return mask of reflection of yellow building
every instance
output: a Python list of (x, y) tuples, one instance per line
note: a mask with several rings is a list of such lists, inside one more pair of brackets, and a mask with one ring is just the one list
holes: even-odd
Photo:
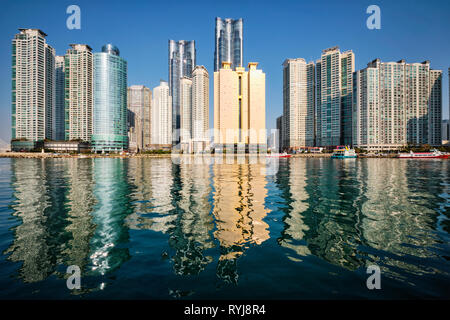
[[(214, 193), (214, 206), (213, 213), (216, 219), (217, 229), (215, 236), (223, 247), (241, 246), (247, 243), (251, 243), (260, 244), (269, 238), (268, 224), (263, 221), (268, 212), (264, 204), (265, 198), (267, 194), (265, 176), (260, 174), (261, 164), (222, 164), (213, 166), (215, 195)], [(222, 256), (221, 259), (232, 259), (242, 254), (242, 250), (228, 252), (227, 256)]]
[(265, 74), (260, 70), (256, 69), (258, 63), (249, 63), (247, 72), (243, 67), (237, 67), (236, 70), (231, 70), (229, 62), (223, 62), (223, 66), (219, 71), (214, 73), (214, 141), (216, 145), (231, 144), (244, 144), (254, 146), (258, 144), (266, 145), (265, 122)]

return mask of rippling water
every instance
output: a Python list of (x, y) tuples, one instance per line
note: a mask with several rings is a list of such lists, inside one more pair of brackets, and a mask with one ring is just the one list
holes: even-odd
[[(149, 299), (246, 298), (287, 299), (310, 298), (449, 298), (450, 272), (450, 194), (449, 160), (353, 159), (344, 160), (291, 158), (281, 159), (276, 173), (268, 171), (265, 163), (173, 163), (170, 158), (138, 159), (99, 159), (0, 159), (0, 298), (104, 299), (128, 298)], [(67, 268), (75, 264), (82, 269), (81, 289), (72, 291), (66, 288)], [(381, 268), (381, 290), (367, 290), (367, 266), (376, 264)]]

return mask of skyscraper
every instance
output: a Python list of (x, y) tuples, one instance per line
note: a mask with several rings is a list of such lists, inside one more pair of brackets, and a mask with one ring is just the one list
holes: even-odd
[(167, 82), (161, 80), (159, 85), (153, 89), (152, 110), (152, 125), (151, 123), (152, 131), (151, 140), (153, 145), (172, 145), (172, 98), (169, 94), (169, 86)]
[(94, 102), (93, 95), (93, 57), (92, 50), (87, 44), (71, 44), (65, 55), (65, 113), (66, 117), (65, 122), (65, 140), (72, 140), (79, 139), (90, 142), (92, 137), (93, 127), (93, 106)]
[(230, 19), (222, 19), (216, 16), (215, 35), (214, 71), (217, 72), (221, 68), (223, 62), (230, 62), (232, 69), (243, 66), (243, 19), (241, 18), (236, 20)]
[(430, 69), (429, 62), (407, 64), (403, 59), (397, 62), (382, 62), (378, 58), (368, 64), (367, 68), (354, 73), (354, 102), (355, 106), (354, 129), (354, 144), (358, 147), (371, 150), (398, 149), (408, 144), (416, 145), (427, 144), (437, 146), (441, 144), (442, 98), (442, 71)]
[(258, 147), (261, 149), (266, 147), (265, 116), (265, 74), (260, 70), (256, 69), (258, 63), (249, 63), (247, 72), (244, 68), (239, 67), (232, 71), (230, 62), (223, 62), (223, 67), (219, 71), (214, 73), (214, 141), (216, 149), (220, 150), (224, 147), (233, 151), (237, 148), (245, 148), (252, 152)]
[(181, 126), (180, 119), (180, 80), (184, 77), (192, 77), (192, 71), (196, 64), (196, 58), (195, 41), (189, 41), (181, 40), (179, 41), (169, 40), (169, 94), (172, 98), (172, 128), (173, 132), (172, 137), (172, 144), (176, 145), (179, 143), (180, 139), (179, 131)]
[(135, 85), (128, 87), (128, 95), (127, 99), (128, 107), (128, 123), (129, 145), (130, 150), (137, 151), (142, 151), (150, 148), (151, 140), (151, 107), (152, 93), (150, 89), (142, 85)]
[(23, 29), (21, 28), (12, 41), (12, 140), (23, 139), (30, 141), (38, 141), (46, 139), (53, 139), (53, 130), (54, 124), (53, 120), (55, 91), (55, 78), (54, 74), (55, 64), (55, 53), (53, 48), (46, 43), (46, 34), (38, 29)]
[(190, 153), (192, 148), (191, 144), (192, 122), (192, 79), (187, 77), (183, 77), (180, 81), (180, 103), (181, 127), (180, 136), (181, 150), (186, 153)]
[(65, 140), (65, 83), (65, 56), (55, 56), (55, 99), (54, 114), (53, 118), (54, 122), (54, 131), (53, 129), (54, 136), (54, 140), (60, 141)]
[(204, 151), (209, 141), (209, 136), (208, 132), (209, 126), (209, 75), (207, 69), (203, 66), (196, 66), (193, 72), (192, 81), (192, 122), (191, 127), (192, 129), (193, 151), (196, 152)]
[(333, 47), (322, 51), (321, 61), (317, 63), (316, 82), (317, 91), (316, 134), (316, 145), (321, 146), (352, 145), (352, 126), (353, 78), (355, 62), (354, 54), (350, 51), (341, 53), (338, 47)]
[(283, 114), (285, 133), (283, 144), (283, 148), (294, 149), (298, 149), (304, 147), (310, 147), (314, 146), (314, 123), (315, 101), (315, 78), (314, 63), (308, 63), (303, 59), (300, 58), (296, 59), (287, 59), (283, 64)]
[(92, 148), (94, 152), (117, 152), (128, 148), (127, 121), (127, 63), (120, 55), (119, 49), (111, 44), (107, 44), (102, 47), (102, 52), (94, 53), (94, 102)]

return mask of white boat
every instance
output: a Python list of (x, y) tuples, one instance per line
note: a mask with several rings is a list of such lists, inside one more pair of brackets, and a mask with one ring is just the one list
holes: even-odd
[(334, 148), (331, 158), (341, 158), (339, 159), (348, 158), (357, 158), (357, 155), (354, 149), (351, 149), (347, 146), (337, 146), (335, 150)]

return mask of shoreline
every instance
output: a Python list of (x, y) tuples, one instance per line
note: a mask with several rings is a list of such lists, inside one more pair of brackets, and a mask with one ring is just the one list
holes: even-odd
[[(189, 154), (191, 155), (183, 154), (178, 155), (168, 154), (141, 154), (123, 155), (115, 154), (106, 156), (101, 154), (64, 154), (23, 152), (0, 152), (0, 158), (28, 158), (34, 159), (57, 158), (79, 159), (96, 158), (171, 158), (172, 156), (177, 157), (194, 157), (197, 155)], [(324, 153), (322, 154), (292, 154), (290, 158), (331, 158), (332, 153)], [(358, 155), (358, 158), (388, 158), (395, 159), (399, 157), (396, 153), (391, 155), (376, 156), (374, 155)], [(211, 154), (199, 155), (202, 156), (211, 156), (213, 157), (217, 155)], [(251, 155), (247, 154), (244, 156), (247, 157)], [(221, 156), (226, 157), (226, 153)], [(234, 154), (235, 157), (238, 154)]]

